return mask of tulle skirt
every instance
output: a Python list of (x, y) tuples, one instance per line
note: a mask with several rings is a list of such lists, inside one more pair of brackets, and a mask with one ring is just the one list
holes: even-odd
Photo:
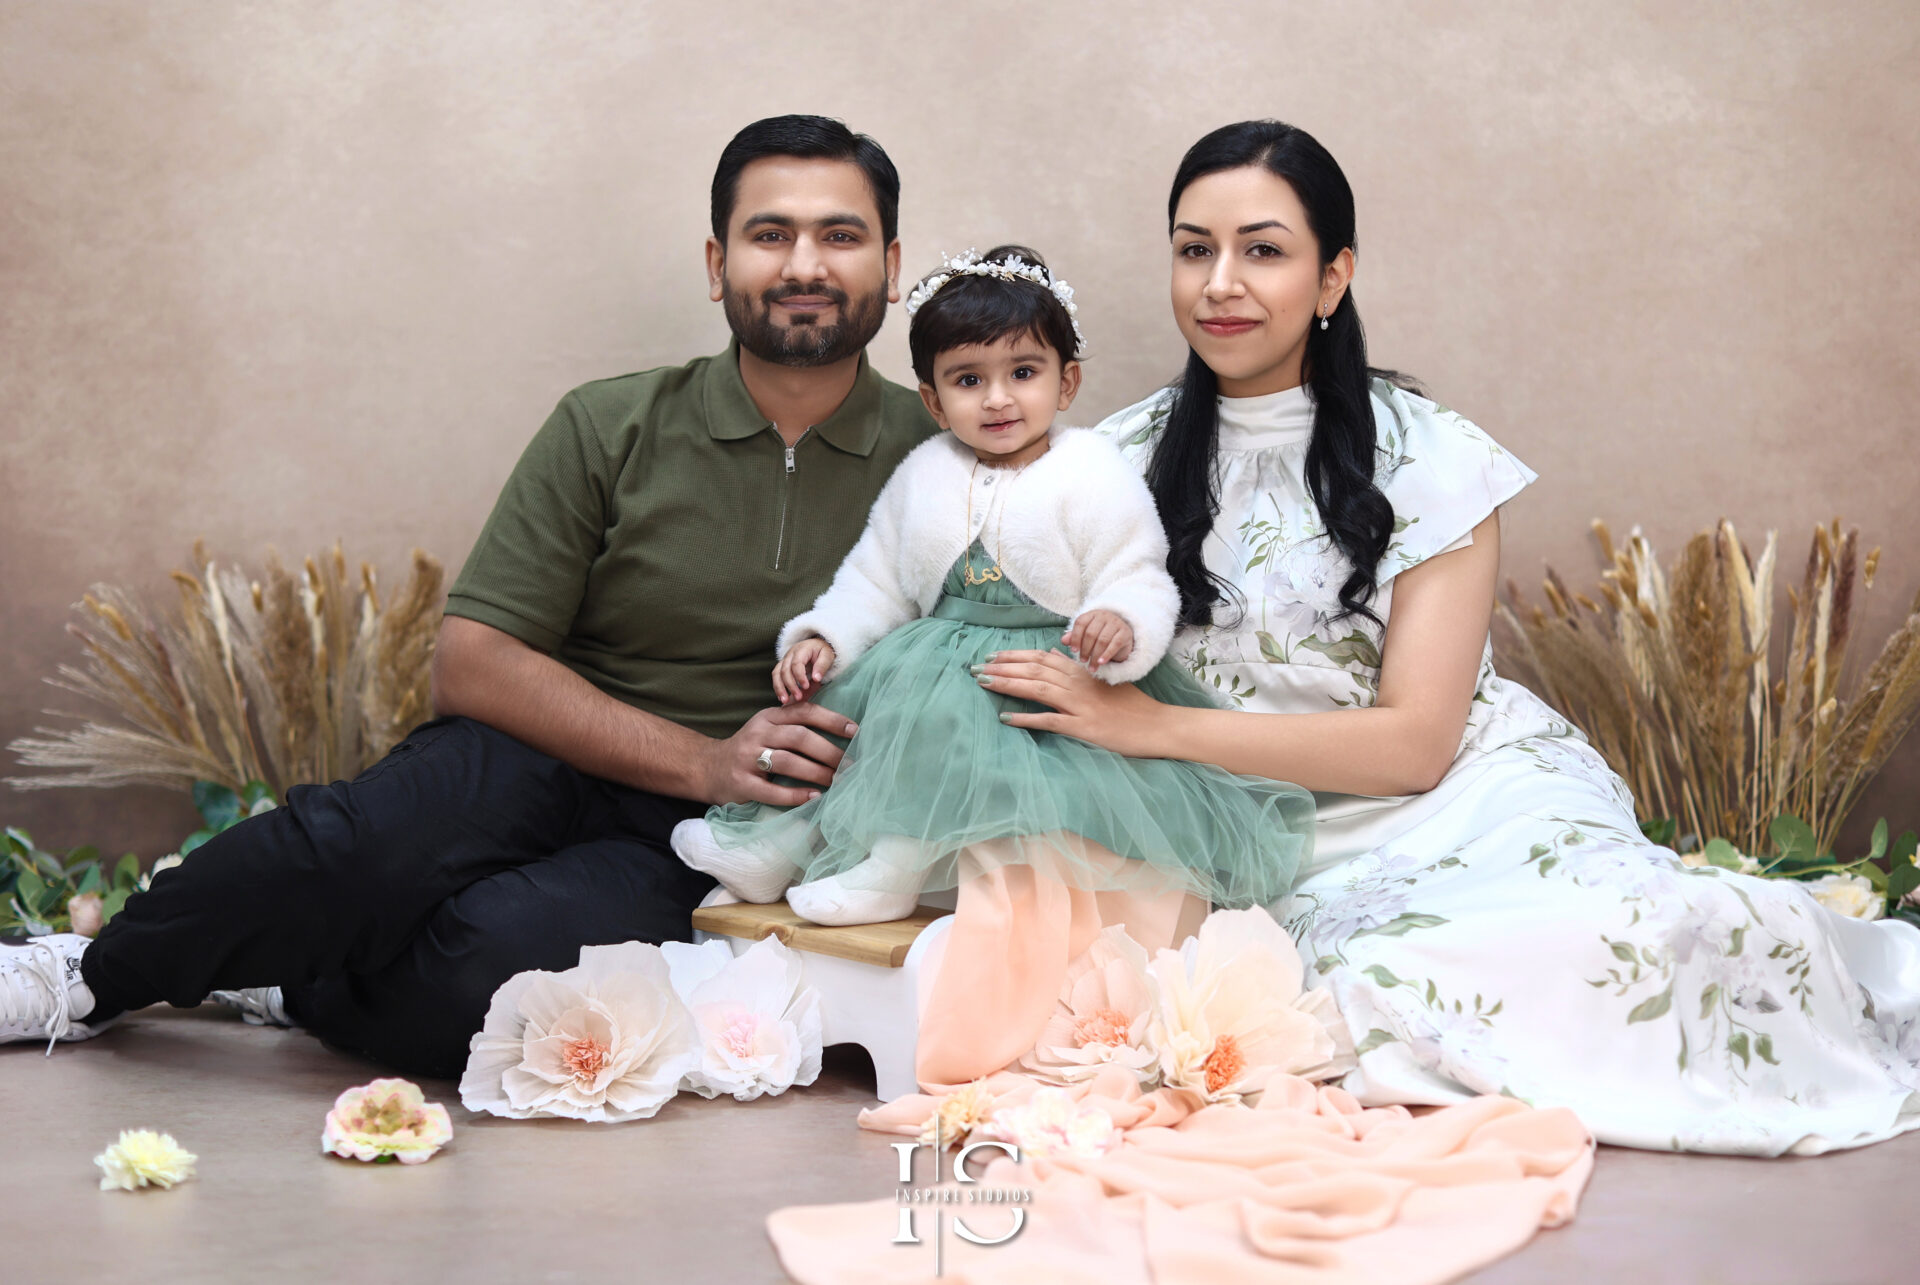
[[(1296, 786), (1182, 761), (1128, 758), (1071, 737), (1004, 725), (999, 715), (1042, 707), (993, 694), (978, 684), (969, 667), (1001, 651), (1058, 649), (1064, 620), (1030, 604), (998, 604), (946, 597), (937, 612), (889, 633), (818, 695), (817, 702), (858, 725), (830, 789), (796, 809), (733, 803), (708, 813), (715, 837), (724, 846), (747, 846), (789, 862), (799, 882), (846, 874), (849, 882), (887, 890), (947, 888), (999, 864), (1028, 864), (1072, 887), (1193, 893), (1222, 906), (1266, 905), (1288, 892), (1311, 850), (1313, 796)], [(1172, 661), (1163, 661), (1138, 682), (1140, 689), (1162, 703), (1211, 707), (1211, 695)]]

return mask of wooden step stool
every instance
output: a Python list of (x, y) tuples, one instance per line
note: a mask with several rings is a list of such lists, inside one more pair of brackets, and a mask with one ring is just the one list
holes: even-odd
[(878, 1098), (889, 1100), (918, 1090), (914, 1069), (918, 1017), (951, 921), (951, 911), (924, 905), (906, 919), (870, 925), (827, 927), (804, 921), (782, 901), (763, 905), (737, 902), (702, 906), (693, 913), (694, 940), (723, 939), (737, 955), (761, 937), (772, 936), (802, 955), (804, 981), (818, 990), (821, 1000), (824, 1045), (852, 1043), (864, 1046), (873, 1061)]

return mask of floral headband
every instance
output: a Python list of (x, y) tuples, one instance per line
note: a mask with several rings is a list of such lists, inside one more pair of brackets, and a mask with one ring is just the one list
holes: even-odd
[(958, 276), (985, 276), (1009, 281), (1026, 280), (1046, 288), (1064, 307), (1075, 335), (1076, 353), (1085, 351), (1085, 339), (1078, 322), (1073, 288), (1053, 276), (1045, 268), (1013, 256), (1004, 261), (985, 261), (976, 249), (971, 248), (956, 256), (942, 255), (942, 269), (918, 284), (910, 293), (903, 307), (909, 319), (940, 290)]

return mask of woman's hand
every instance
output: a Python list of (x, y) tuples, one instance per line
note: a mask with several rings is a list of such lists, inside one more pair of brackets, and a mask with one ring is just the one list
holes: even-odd
[(834, 662), (835, 650), (822, 638), (815, 636), (797, 641), (776, 664), (772, 677), (775, 693), (782, 707), (805, 701), (818, 690)]
[(1131, 684), (1111, 685), (1093, 676), (1082, 664), (1059, 652), (1030, 650), (998, 652), (980, 673), (980, 684), (991, 692), (1044, 704), (1056, 712), (1002, 714), (1002, 721), (1009, 725), (1070, 736), (1130, 757), (1161, 757), (1164, 751), (1156, 722), (1169, 707), (1147, 696)]

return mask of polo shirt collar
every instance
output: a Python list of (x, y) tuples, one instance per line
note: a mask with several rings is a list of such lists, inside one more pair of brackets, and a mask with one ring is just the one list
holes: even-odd
[[(773, 427), (754, 402), (745, 385), (739, 369), (739, 345), (736, 338), (725, 351), (708, 364), (703, 393), (703, 409), (711, 438), (724, 441), (745, 439)], [(826, 419), (812, 426), (812, 431), (843, 452), (863, 457), (871, 454), (880, 436), (882, 408), (881, 377), (872, 368), (863, 350), (852, 388), (839, 406)]]

